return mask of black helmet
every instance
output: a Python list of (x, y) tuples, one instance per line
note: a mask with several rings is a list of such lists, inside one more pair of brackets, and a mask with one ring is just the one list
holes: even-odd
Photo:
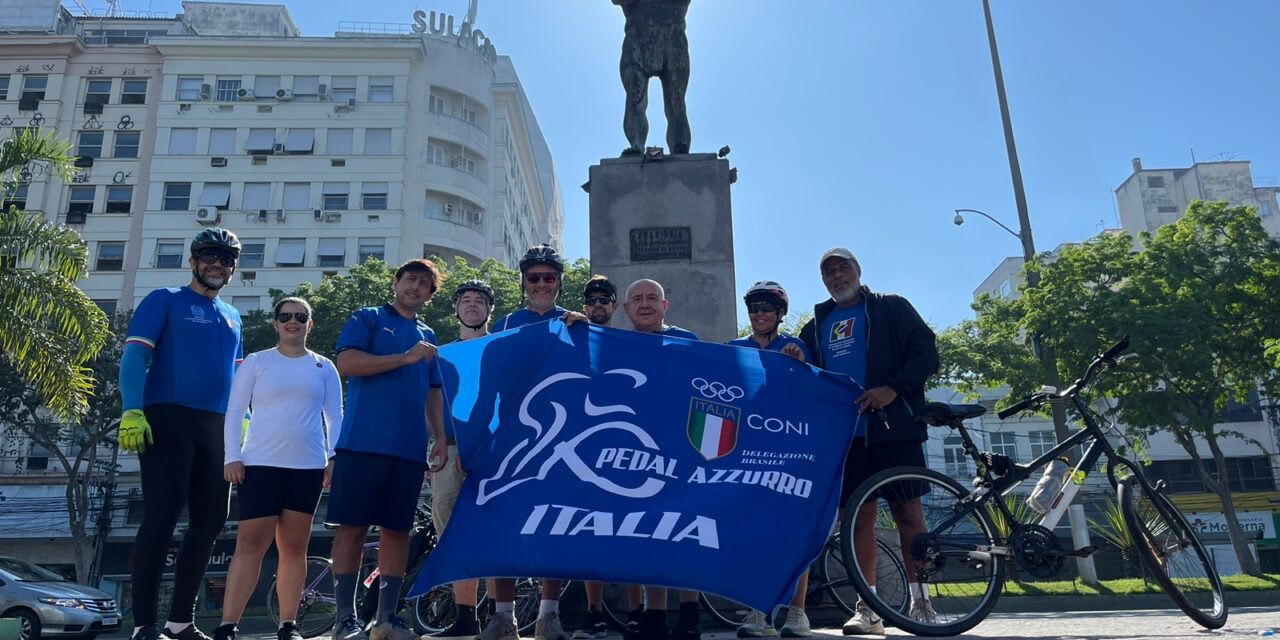
[(594, 276), (589, 279), (584, 288), (583, 294), (584, 298), (589, 296), (593, 292), (599, 292), (604, 294), (615, 300), (617, 292), (616, 286), (604, 276)]
[(460, 298), (465, 292), (472, 291), (478, 292), (484, 295), (490, 308), (495, 305), (495, 296), (491, 287), (482, 280), (472, 279), (460, 283), (456, 288), (453, 294), (453, 304), (456, 306)]
[(559, 273), (563, 273), (564, 269), (564, 262), (554, 247), (544, 243), (530, 248), (519, 262), (519, 268), (522, 273), (531, 267), (537, 265), (547, 265), (552, 267)]
[(218, 227), (212, 227), (203, 230), (195, 236), (190, 245), (190, 253), (193, 257), (203, 252), (211, 251), (217, 253), (228, 254), (235, 258), (239, 257), (242, 245), (235, 234), (228, 230)]

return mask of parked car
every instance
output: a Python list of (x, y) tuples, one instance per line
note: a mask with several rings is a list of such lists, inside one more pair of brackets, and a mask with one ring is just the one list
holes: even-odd
[(121, 623), (116, 601), (108, 594), (100, 590), (74, 583), (51, 571), (15, 558), (0, 556), (0, 617), (20, 619), (21, 627), (21, 640), (37, 640), (41, 637), (90, 640), (99, 634), (117, 631)]

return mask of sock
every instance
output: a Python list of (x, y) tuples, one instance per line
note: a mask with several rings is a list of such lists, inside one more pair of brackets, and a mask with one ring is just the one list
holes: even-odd
[(380, 576), (380, 585), (378, 597), (377, 614), (376, 619), (380, 623), (389, 621), (396, 613), (403, 576), (388, 576), (384, 574)]
[(511, 620), (514, 621), (514, 602), (496, 602), (494, 611), (496, 615), (504, 615)]
[(549, 613), (554, 613), (558, 614), (558, 610), (559, 600), (540, 599), (539, 613), (539, 617)]
[(333, 573), (336, 604), (336, 619), (340, 621), (348, 616), (354, 615), (355, 609), (355, 596), (357, 580), (357, 574), (341, 574)]
[(917, 582), (909, 583), (909, 592), (911, 601), (915, 602), (927, 599), (927, 595), (924, 595), (928, 588)]
[(285, 624), (288, 624), (296, 626), (295, 620), (282, 620), (278, 629), (283, 629)]
[(229, 626), (233, 627), (237, 625), (237, 622), (224, 619), (219, 624), (218, 628)]
[(168, 621), (165, 625), (165, 630), (171, 634), (175, 634), (180, 632), (193, 625), (193, 622), (176, 622)]

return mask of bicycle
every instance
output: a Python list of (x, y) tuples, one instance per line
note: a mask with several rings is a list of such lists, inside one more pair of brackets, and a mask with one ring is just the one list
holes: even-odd
[[(977, 450), (962, 421), (985, 414), (984, 406), (928, 403), (922, 419), (931, 426), (947, 426), (960, 434), (965, 454), (975, 462), (979, 471), (973, 492), (943, 473), (920, 467), (895, 467), (878, 473), (864, 481), (849, 499), (841, 525), (842, 547), (854, 577), (853, 584), (866, 603), (887, 622), (916, 635), (936, 636), (961, 634), (981, 622), (992, 610), (1004, 584), (1007, 561), (1034, 577), (1047, 578), (1057, 575), (1067, 557), (1087, 557), (1101, 548), (1063, 549), (1053, 532), (1098, 460), (1107, 457), (1107, 478), (1117, 494), (1123, 517), (1145, 567), (1179, 608), (1197, 623), (1212, 630), (1224, 626), (1228, 614), (1222, 584), (1209, 555), (1186, 519), (1164, 494), (1164, 482), (1151, 483), (1137, 464), (1120, 455), (1108, 441), (1096, 415), (1079, 395), (1099, 373), (1113, 368), (1129, 356), (1119, 357), (1130, 343), (1127, 336), (1093, 359), (1082, 377), (1060, 393), (1048, 386), (998, 413), (1001, 419), (1054, 402), (1067, 402), (1083, 420), (1084, 428), (1028, 464), (1018, 464), (1007, 456)], [(910, 575), (928, 591), (929, 597), (917, 616), (908, 615), (870, 591), (852, 550), (851, 537), (860, 508), (875, 505), (877, 522), (889, 520), (886, 503), (900, 503), (919, 497), (924, 515), (924, 530), (904, 541), (911, 554), (905, 559)], [(1047, 464), (1087, 441), (1090, 445), (1038, 523), (1019, 524), (1002, 497)], [(993, 517), (1010, 524), (1008, 538), (999, 536)]]
[[(838, 530), (827, 539), (822, 551), (810, 566), (808, 588), (806, 592), (806, 609), (815, 609), (824, 605), (828, 597), (846, 615), (853, 615), (858, 596), (849, 577)], [(877, 539), (877, 589), (884, 601), (904, 612), (910, 603), (907, 591), (907, 573), (899, 552), (884, 539)], [(752, 609), (735, 601), (712, 594), (703, 593), (700, 599), (703, 607), (716, 622), (729, 629), (740, 628)], [(772, 620), (774, 626), (780, 629), (786, 616), (786, 604), (775, 608)]]

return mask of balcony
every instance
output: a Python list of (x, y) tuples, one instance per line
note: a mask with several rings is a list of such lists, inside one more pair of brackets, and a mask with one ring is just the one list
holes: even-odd
[(459, 144), (463, 144), (487, 157), (490, 149), (489, 134), (471, 122), (448, 114), (436, 112), (430, 112), (428, 121), (430, 135), (440, 137)]
[(492, 191), (486, 181), (470, 173), (447, 166), (434, 163), (428, 163), (426, 173), (427, 188), (464, 198), (484, 208), (488, 207)]
[(480, 228), (471, 224), (465, 223), (460, 220), (442, 219), (436, 216), (424, 215), (424, 239), (427, 243), (453, 249), (474, 256), (484, 256), (488, 255), (486, 238)]

